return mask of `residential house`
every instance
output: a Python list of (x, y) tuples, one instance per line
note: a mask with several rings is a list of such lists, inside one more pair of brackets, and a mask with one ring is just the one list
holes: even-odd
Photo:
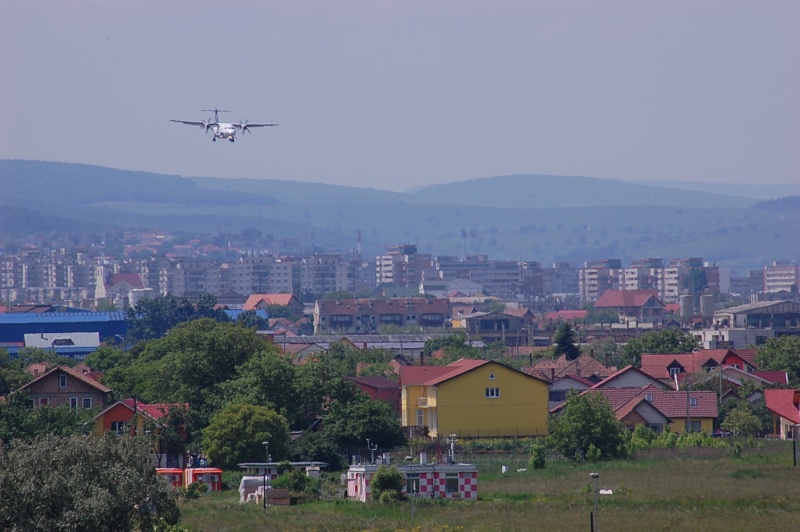
[(573, 375), (590, 381), (594, 384), (606, 378), (618, 370), (616, 367), (608, 367), (589, 355), (580, 355), (576, 359), (570, 360), (563, 354), (555, 359), (542, 359), (538, 361), (531, 367), (523, 368), (522, 371), (529, 374), (540, 372), (548, 376), (549, 380), (553, 382), (557, 379), (569, 375)]
[(606, 378), (594, 385), (591, 389), (595, 390), (615, 388), (640, 388), (647, 385), (652, 385), (660, 389), (668, 389), (668, 385), (631, 365), (629, 365), (613, 373)]
[(579, 393), (591, 387), (596, 383), (585, 378), (575, 375), (569, 374), (557, 378), (549, 385), (548, 407), (551, 411), (566, 401), (570, 392), (574, 392)]
[(463, 437), (501, 437), (547, 435), (548, 395), (547, 382), (513, 369), (494, 361), (462, 359), (446, 366), (400, 367), (400, 384), (402, 388), (402, 423), (403, 427), (426, 426), (429, 436), (434, 439), (453, 434)]
[(270, 305), (286, 307), (293, 315), (302, 316), (304, 305), (297, 297), (292, 294), (259, 294), (255, 293), (250, 295), (242, 307), (242, 310), (255, 310), (260, 309), (267, 310)]
[(159, 435), (170, 409), (175, 408), (188, 412), (189, 403), (177, 404), (147, 404), (132, 397), (112, 404), (95, 416), (94, 431), (98, 436), (108, 432), (118, 435), (148, 434), (151, 439), (153, 454), (156, 459), (156, 467), (162, 467), (162, 459), (164, 459), (166, 467), (184, 467), (184, 458), (182, 452), (162, 447)]
[(356, 384), (360, 390), (367, 394), (371, 399), (384, 401), (390, 404), (399, 414), (402, 410), (401, 403), (401, 388), (398, 382), (379, 376), (358, 376), (347, 378)]
[[(481, 312), (463, 317), (461, 321), (466, 327), (466, 332), (472, 337), (480, 337), (482, 341), (488, 344), (499, 342), (507, 346), (520, 346), (529, 344), (529, 331), (524, 317), (507, 312)], [(453, 325), (455, 331), (456, 325), (454, 320)]]
[(773, 434), (781, 440), (798, 439), (798, 434), (797, 427), (800, 426), (800, 390), (794, 389), (768, 389), (764, 391), (766, 407), (769, 411), (773, 413)]
[[(630, 428), (634, 428), (637, 424), (644, 424), (660, 432), (668, 425), (671, 432), (680, 433), (687, 431), (712, 433), (714, 422), (718, 416), (716, 392), (708, 391), (678, 391), (664, 390), (659, 383), (651, 383), (640, 386), (604, 387), (599, 384), (581, 393), (601, 393), (608, 401), (618, 420)], [(626, 369), (629, 378), (636, 373)], [(552, 412), (557, 413), (564, 407), (561, 405)]]
[(630, 322), (643, 323), (663, 323), (665, 304), (658, 299), (658, 290), (606, 290), (597, 300), (593, 306), (597, 309), (608, 309), (617, 312), (621, 322), (626, 323)]
[(449, 300), (444, 299), (406, 298), (391, 299), (317, 300), (314, 309), (314, 334), (334, 333), (349, 334), (373, 334), (379, 332), (381, 326), (395, 326), (401, 328), (408, 326), (414, 326), (429, 329), (444, 329), (451, 313)]
[(98, 382), (93, 374), (65, 366), (56, 366), (18, 389), (27, 393), (29, 403), (32, 408), (43, 406), (68, 406), (74, 409), (83, 409), (88, 410), (105, 407), (112, 389)]

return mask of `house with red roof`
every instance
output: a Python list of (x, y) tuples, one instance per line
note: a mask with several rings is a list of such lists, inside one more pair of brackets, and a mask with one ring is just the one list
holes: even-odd
[(640, 388), (644, 386), (651, 385), (661, 389), (666, 389), (670, 387), (662, 381), (654, 378), (648, 374), (632, 365), (629, 365), (613, 373), (601, 381), (593, 385), (591, 389), (596, 390), (600, 389), (623, 388)]
[(241, 308), (244, 310), (266, 310), (271, 305), (287, 307), (292, 314), (297, 315), (302, 315), (304, 305), (297, 297), (292, 294), (266, 294), (254, 293), (249, 296)]
[(99, 382), (89, 372), (66, 366), (54, 366), (18, 389), (27, 393), (29, 404), (32, 408), (44, 406), (68, 406), (74, 409), (83, 409), (88, 410), (105, 407), (112, 390)]
[(379, 376), (357, 376), (347, 378), (352, 381), (358, 386), (360, 390), (368, 395), (372, 399), (384, 401), (390, 404), (399, 414), (402, 410), (401, 403), (401, 388), (398, 382)]
[(574, 375), (589, 380), (593, 384), (604, 379), (616, 371), (617, 367), (608, 367), (589, 355), (583, 354), (570, 361), (565, 354), (563, 354), (555, 359), (542, 359), (538, 361), (531, 367), (523, 368), (522, 371), (529, 374), (533, 374), (536, 372), (541, 372), (545, 374), (551, 382), (560, 377), (568, 375)]
[(617, 312), (621, 322), (654, 323), (663, 323), (665, 312), (665, 304), (659, 299), (657, 290), (618, 290), (608, 289), (600, 296), (594, 304), (595, 309), (607, 309)]
[(765, 396), (765, 401), (767, 410), (773, 413), (773, 434), (778, 436), (781, 440), (794, 439), (798, 438), (797, 426), (800, 425), (800, 390), (794, 389), (769, 389), (764, 390)]
[(402, 426), (407, 427), (424, 427), (431, 438), (437, 439), (453, 434), (463, 437), (503, 437), (547, 435), (548, 383), (543, 380), (516, 370), (494, 361), (462, 359), (445, 366), (409, 366), (400, 368), (400, 385), (402, 389)]
[[(647, 384), (642, 386), (618, 387), (592, 387), (581, 394), (601, 393), (608, 401), (617, 419), (631, 429), (640, 424), (644, 424), (660, 432), (668, 425), (672, 432), (681, 433), (685, 431), (696, 432), (704, 431), (710, 434), (713, 430), (714, 423), (718, 416), (716, 392), (708, 391), (675, 391), (662, 389), (658, 384)], [(552, 411), (557, 414), (565, 405), (561, 405)]]
[(135, 398), (129, 398), (117, 402), (109, 406), (94, 417), (94, 432), (98, 435), (110, 432), (119, 436), (127, 435), (148, 434), (151, 440), (153, 453), (158, 467), (162, 467), (162, 459), (166, 458), (166, 467), (182, 467), (184, 460), (182, 447), (174, 448), (167, 448), (159, 437), (171, 409), (178, 409), (186, 413), (189, 408), (189, 403), (172, 403), (147, 404)]

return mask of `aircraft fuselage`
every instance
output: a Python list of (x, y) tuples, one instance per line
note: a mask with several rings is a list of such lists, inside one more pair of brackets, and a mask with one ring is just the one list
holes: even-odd
[(225, 123), (220, 123), (209, 127), (216, 138), (227, 139), (233, 141), (236, 134), (236, 128), (233, 124)]

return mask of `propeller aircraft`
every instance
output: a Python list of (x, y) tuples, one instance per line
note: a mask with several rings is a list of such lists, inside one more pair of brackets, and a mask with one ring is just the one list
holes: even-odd
[(219, 121), (219, 113), (226, 113), (231, 111), (215, 109), (205, 109), (201, 111), (214, 113), (214, 118), (198, 122), (194, 121), (171, 120), (172, 122), (201, 127), (208, 133), (210, 130), (213, 134), (212, 141), (216, 142), (217, 139), (226, 139), (234, 143), (237, 131), (241, 130), (242, 134), (250, 132), (250, 128), (255, 128), (275, 126), (279, 124), (251, 124), (248, 119), (237, 123), (227, 123)]

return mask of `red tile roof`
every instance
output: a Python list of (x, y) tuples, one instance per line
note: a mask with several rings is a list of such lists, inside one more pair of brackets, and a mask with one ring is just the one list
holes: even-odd
[(615, 307), (641, 307), (649, 300), (653, 298), (660, 302), (658, 299), (658, 291), (654, 290), (606, 290), (597, 300), (594, 305), (596, 308)]
[(106, 285), (108, 289), (122, 282), (125, 282), (133, 288), (138, 289), (144, 288), (142, 280), (138, 273), (117, 273), (109, 276)]
[(66, 373), (74, 377), (96, 389), (104, 393), (110, 393), (112, 390), (88, 375), (84, 375), (83, 372), (67, 366), (56, 366), (43, 374), (24, 385), (19, 388), (22, 389), (26, 389), (36, 383), (46, 378), (50, 375), (56, 372)]
[(734, 352), (747, 363), (755, 368), (758, 368), (758, 365), (756, 361), (756, 358), (758, 354), (758, 349), (736, 349)]
[[(687, 395), (686, 391), (663, 391), (652, 385), (648, 385), (640, 388), (596, 389), (588, 389), (585, 393), (602, 393), (608, 400), (613, 410), (618, 414), (618, 418), (622, 417), (619, 412), (624, 409), (626, 416), (643, 399), (647, 398), (649, 393), (652, 397), (651, 404), (664, 415), (670, 419), (687, 417)], [(688, 397), (697, 400), (696, 406), (688, 406), (688, 412), (691, 417), (704, 418), (716, 418), (718, 414), (716, 393), (712, 391), (690, 391)], [(635, 403), (628, 407), (631, 402)]]
[(608, 385), (624, 374), (631, 372), (638, 373), (648, 378), (654, 384), (662, 385), (663, 384), (651, 375), (631, 365), (629, 365), (613, 373), (601, 381), (597, 382), (591, 389), (599, 389), (608, 388)]
[(798, 408), (798, 403), (797, 396), (800, 395), (800, 391), (789, 389), (764, 389), (766, 408), (795, 424), (800, 424), (800, 411)]
[(445, 366), (406, 366), (400, 368), (400, 383), (404, 386), (433, 386), (486, 364), (490, 362), (485, 360), (462, 359)]
[(562, 320), (567, 321), (582, 320), (586, 318), (588, 314), (588, 310), (560, 310), (562, 311), (549, 312), (544, 315), (544, 321), (557, 321)]
[(663, 354), (643, 353), (641, 359), (641, 367), (642, 371), (655, 378), (660, 379), (667, 379), (671, 378), (668, 367), (674, 362), (678, 362), (683, 367), (687, 373), (692, 373), (703, 370), (709, 360), (715, 361), (717, 365), (722, 365), (725, 358), (730, 351), (725, 349), (719, 349), (715, 350), (701, 350), (691, 353)]
[(289, 305), (294, 296), (291, 294), (251, 294), (241, 308), (244, 310), (255, 310), (261, 302), (267, 305), (278, 305), (285, 306)]
[(149, 417), (154, 420), (160, 419), (166, 416), (172, 407), (183, 409), (184, 411), (188, 411), (189, 407), (188, 403), (182, 403), (169, 404), (165, 403), (151, 404), (147, 404), (141, 401), (135, 401), (132, 397), (121, 401), (127, 407)]
[(752, 374), (771, 382), (775, 384), (788, 385), (788, 376), (787, 372), (779, 371), (757, 371)]

